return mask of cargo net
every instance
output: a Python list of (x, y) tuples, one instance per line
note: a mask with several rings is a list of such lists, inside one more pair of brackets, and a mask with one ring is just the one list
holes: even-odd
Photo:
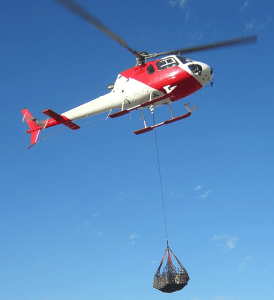
[[(165, 293), (170, 293), (181, 290), (182, 289), (186, 286), (189, 280), (189, 278), (188, 274), (186, 270), (175, 255), (174, 254), (171, 249), (167, 246), (161, 262), (154, 277), (153, 287)], [(175, 267), (171, 259), (170, 253), (172, 253), (172, 254), (176, 260), (179, 266), (180, 267)], [(161, 273), (161, 268), (166, 254), (167, 252), (167, 262), (165, 267), (164, 267), (162, 272)]]

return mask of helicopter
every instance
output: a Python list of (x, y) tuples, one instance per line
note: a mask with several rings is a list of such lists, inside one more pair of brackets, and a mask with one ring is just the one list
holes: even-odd
[[(114, 84), (108, 85), (109, 93), (88, 102), (63, 113), (59, 114), (48, 108), (41, 112), (50, 118), (43, 120), (36, 120), (26, 108), (22, 110), (23, 118), (27, 123), (30, 129), (25, 132), (31, 134), (31, 144), (28, 149), (35, 145), (38, 141), (40, 130), (61, 124), (73, 130), (77, 130), (81, 127), (73, 122), (73, 121), (102, 113), (109, 112), (108, 117), (113, 118), (119, 117), (129, 113), (134, 110), (140, 111), (144, 125), (144, 127), (133, 132), (137, 135), (150, 131), (157, 127), (175, 122), (189, 117), (197, 106), (189, 107), (189, 103), (185, 103), (186, 113), (174, 118), (170, 104), (188, 96), (196, 92), (210, 83), (213, 77), (213, 69), (208, 65), (204, 63), (186, 58), (183, 54), (213, 49), (248, 44), (257, 42), (257, 35), (246, 36), (204, 45), (197, 46), (157, 53), (148, 53), (144, 51), (138, 51), (128, 46), (126, 42), (106, 26), (88, 11), (73, 0), (53, 0), (58, 3), (90, 24), (132, 53), (136, 59), (136, 65), (120, 73), (117, 78)], [(151, 126), (147, 126), (142, 109), (149, 109), (153, 114), (154, 108), (165, 104), (170, 110), (171, 118), (163, 122)]]

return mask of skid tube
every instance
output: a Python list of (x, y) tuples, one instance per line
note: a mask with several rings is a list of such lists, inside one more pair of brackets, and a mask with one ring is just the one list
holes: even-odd
[[(197, 106), (195, 106), (191, 108), (189, 108), (189, 103), (184, 104), (188, 112), (187, 113), (180, 116), (174, 118), (173, 115), (171, 108), (169, 105), (170, 104), (167, 104), (169, 108), (171, 115), (171, 119), (167, 120), (168, 121), (161, 122), (152, 126), (147, 126), (146, 123), (144, 115), (141, 110), (138, 111), (140, 111), (142, 115), (142, 119), (144, 123), (144, 128), (135, 131), (133, 132), (137, 135), (145, 133), (150, 131), (154, 129), (155, 128), (175, 122), (186, 118), (190, 116), (193, 110), (197, 108)], [(154, 107), (150, 107), (151, 112), (153, 113), (154, 111)]]

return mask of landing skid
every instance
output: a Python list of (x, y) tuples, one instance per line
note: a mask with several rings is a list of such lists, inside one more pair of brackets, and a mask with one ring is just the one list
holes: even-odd
[[(195, 106), (191, 108), (190, 109), (188, 105), (191, 103), (189, 103), (184, 104), (188, 112), (187, 113), (175, 118), (173, 116), (172, 111), (169, 105), (167, 104), (169, 108), (171, 115), (171, 119), (168, 120), (154, 125), (152, 126), (147, 126), (146, 123), (144, 116), (144, 115), (141, 110), (138, 111), (140, 111), (142, 115), (142, 119), (144, 123), (144, 128), (133, 132), (137, 135), (148, 132), (154, 129), (155, 128), (175, 122), (186, 118), (190, 116), (193, 110), (197, 108), (197, 106)], [(154, 112), (154, 108), (151, 108), (151, 112), (153, 113)]]

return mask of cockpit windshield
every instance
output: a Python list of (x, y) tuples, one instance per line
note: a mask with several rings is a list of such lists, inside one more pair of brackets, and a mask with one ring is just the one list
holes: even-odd
[(192, 60), (184, 57), (177, 55), (179, 56), (176, 56), (183, 64), (188, 63), (194, 61)]

